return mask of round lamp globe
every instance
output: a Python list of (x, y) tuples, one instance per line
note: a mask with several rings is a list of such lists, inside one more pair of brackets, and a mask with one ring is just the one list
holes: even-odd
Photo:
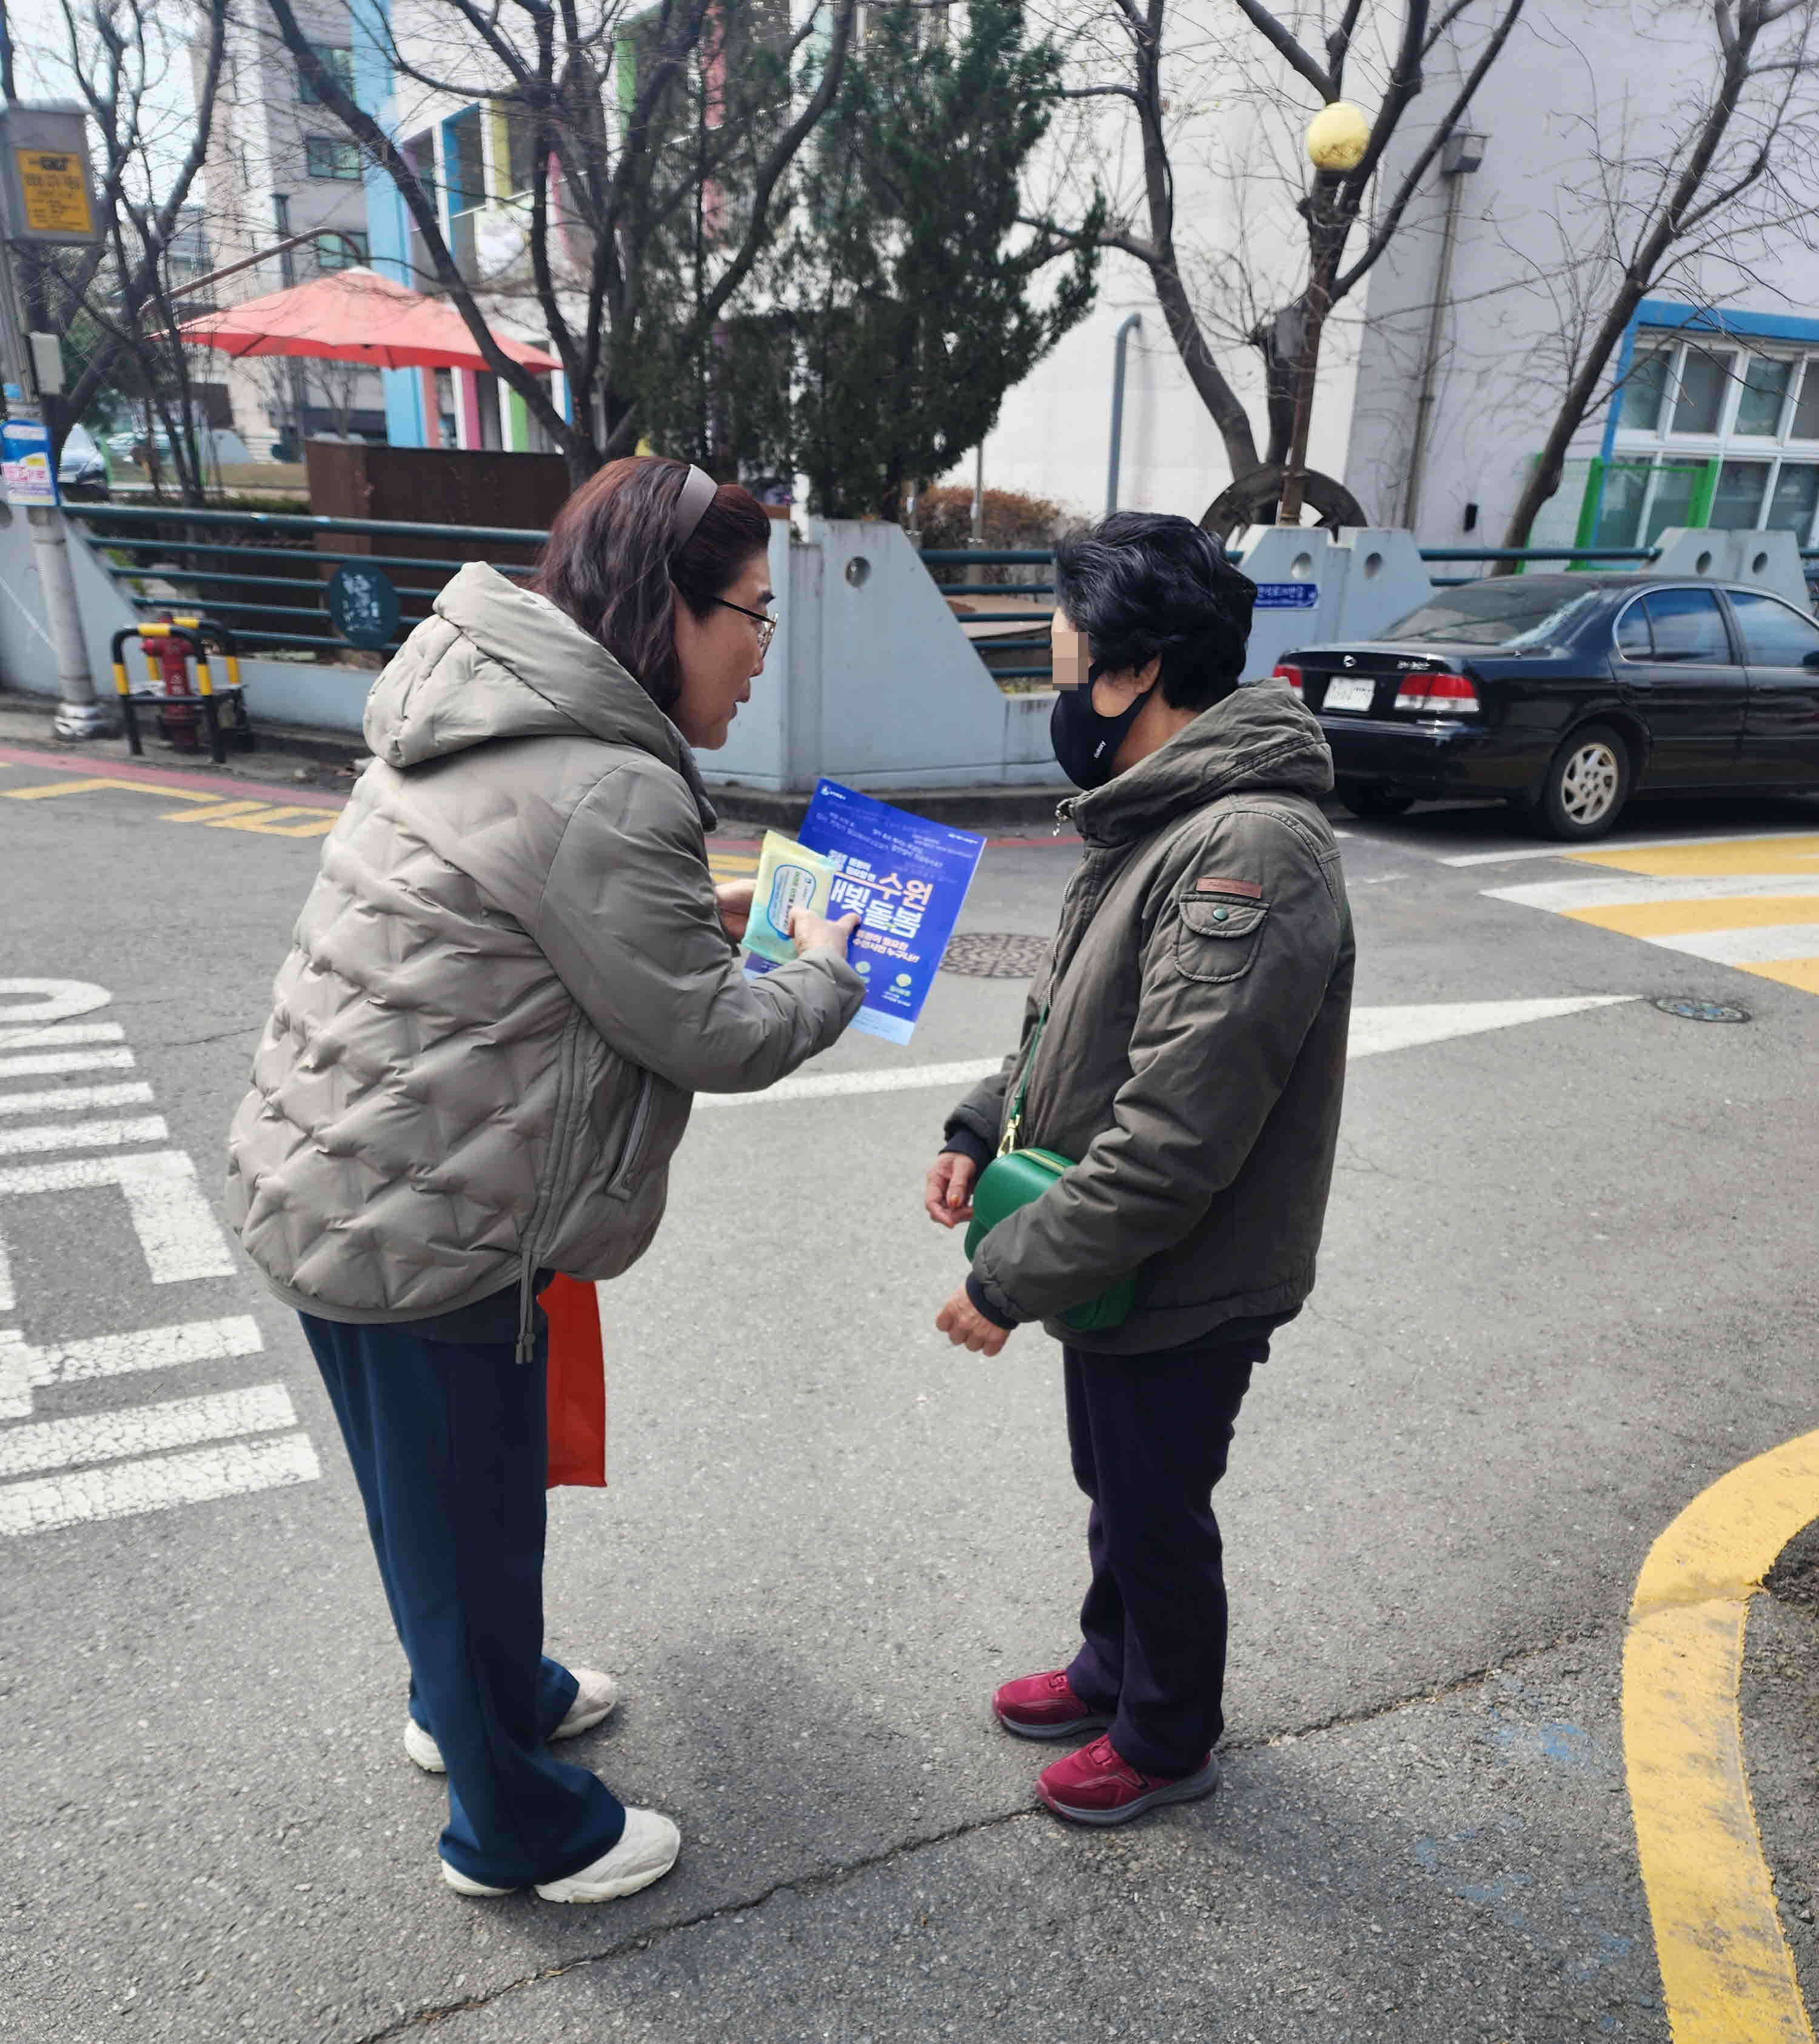
[(1319, 170), (1346, 172), (1356, 167), (1363, 157), (1370, 140), (1370, 123), (1363, 112), (1354, 104), (1340, 100), (1328, 106), (1309, 124), (1305, 142), (1309, 159)]

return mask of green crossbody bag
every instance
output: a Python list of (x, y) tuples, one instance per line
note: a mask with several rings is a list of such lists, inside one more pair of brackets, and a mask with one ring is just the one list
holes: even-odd
[[(1002, 1220), (1049, 1189), (1075, 1162), (1051, 1151), (1017, 1147), (1024, 1101), (1049, 1011), (1045, 1005), (1038, 1020), (998, 1155), (984, 1168), (972, 1193), (974, 1216), (965, 1237), (964, 1249), (970, 1259), (981, 1241)], [(1129, 1319), (1135, 1304), (1136, 1274), (1133, 1271), (1097, 1296), (1057, 1316), (1064, 1325), (1080, 1333), (1115, 1329)]]

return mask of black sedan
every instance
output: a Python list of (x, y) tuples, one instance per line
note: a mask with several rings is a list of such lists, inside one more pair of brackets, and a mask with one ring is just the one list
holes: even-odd
[(1340, 799), (1363, 817), (1398, 816), (1417, 799), (1496, 796), (1516, 805), (1552, 837), (1587, 840), (1608, 832), (1632, 794), (1754, 791), (1783, 794), (1819, 789), (1819, 621), (1763, 588), (1653, 576), (1557, 573), (1498, 578), (1441, 590), (1371, 642), (1306, 647), (1286, 655), (1275, 670), (1318, 717), (1333, 749)]

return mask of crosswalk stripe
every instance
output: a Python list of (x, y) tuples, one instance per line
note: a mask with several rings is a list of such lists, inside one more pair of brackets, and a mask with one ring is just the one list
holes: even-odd
[(1598, 878), (1528, 884), (1486, 890), (1486, 897), (1561, 913), (1657, 901), (1710, 901), (1788, 896), (1790, 886), (1785, 874), (1745, 874), (1668, 878), (1649, 876)]
[(44, 1025), (0, 1024), (0, 1051), (21, 1050), (54, 1044), (105, 1043), (118, 1043), (125, 1037), (122, 1026), (114, 1024), (56, 1024)]
[(136, 1061), (132, 1050), (123, 1047), (75, 1051), (54, 1051), (23, 1055), (0, 1055), (0, 1083), (17, 1078), (55, 1075), (70, 1071), (101, 1069), (133, 1069)]
[(1788, 926), (1819, 919), (1819, 896), (1771, 896), (1767, 897), (1663, 901), (1617, 906), (1582, 909), (1568, 912), (1571, 919), (1640, 938), (1669, 938), (1690, 932)]
[(69, 1416), (0, 1431), (0, 1479), (37, 1470), (119, 1460), (149, 1452), (244, 1435), (278, 1431), (297, 1425), (297, 1415), (284, 1386), (273, 1383), (239, 1390)]
[(99, 1107), (150, 1103), (154, 1097), (149, 1084), (132, 1081), (115, 1085), (68, 1088), (21, 1093), (0, 1093), (0, 1115), (32, 1112), (62, 1112)]
[(1743, 966), (1776, 962), (1819, 961), (1819, 922), (1652, 935), (1648, 939), (1662, 947), (1718, 963)]
[(161, 1116), (46, 1124), (19, 1128), (0, 1128), (0, 1154), (19, 1155), (76, 1149), (117, 1149), (133, 1143), (166, 1141), (170, 1135), (167, 1125)]
[(317, 1480), (321, 1472), (307, 1434), (300, 1431), (256, 1442), (237, 1442), (0, 1486), (0, 1536), (32, 1535), (79, 1523), (126, 1516)]

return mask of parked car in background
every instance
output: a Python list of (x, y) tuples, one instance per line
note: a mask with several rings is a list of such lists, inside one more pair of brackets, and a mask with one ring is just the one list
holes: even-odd
[(1440, 591), (1371, 641), (1307, 647), (1286, 655), (1275, 670), (1318, 717), (1333, 749), (1339, 798), (1362, 817), (1395, 816), (1420, 799), (1490, 796), (1509, 801), (1558, 840), (1591, 840), (1606, 833), (1635, 793), (1795, 793), (1819, 789), (1819, 620), (1763, 587), (1656, 575), (1559, 573), (1493, 578)]
[(106, 457), (86, 429), (79, 422), (70, 426), (60, 452), (58, 474), (59, 490), (64, 497), (81, 500), (104, 500), (109, 496), (110, 469)]

